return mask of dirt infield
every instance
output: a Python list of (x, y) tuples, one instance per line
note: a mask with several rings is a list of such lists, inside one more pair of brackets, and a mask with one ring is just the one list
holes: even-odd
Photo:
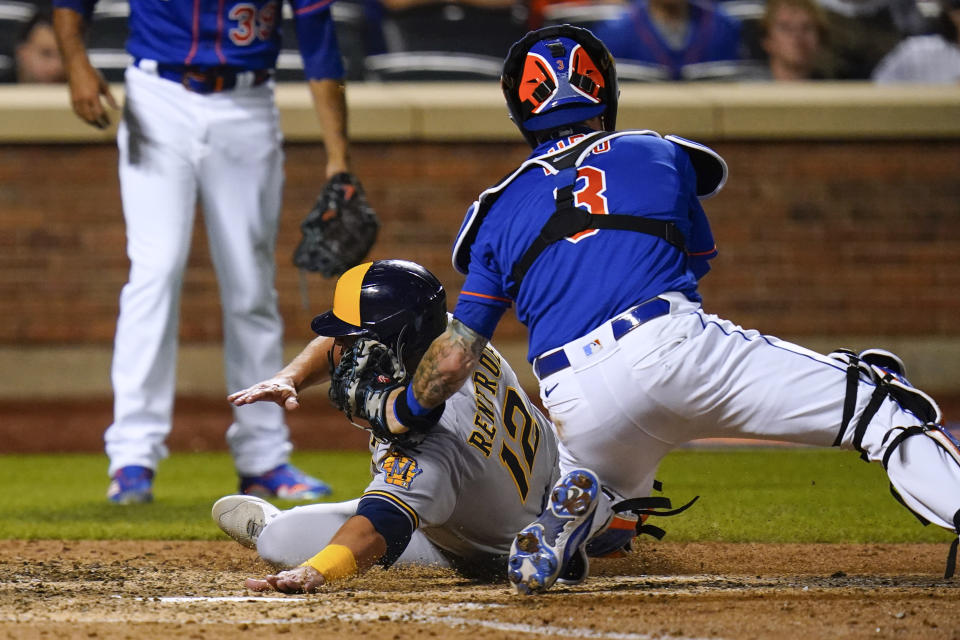
[(243, 588), (243, 578), (269, 572), (253, 553), (231, 542), (114, 542), (0, 541), (0, 638), (261, 638), (265, 637), (394, 640), (411, 637), (511, 639), (516, 638), (588, 638), (622, 640), (717, 638), (768, 638), (806, 640), (813, 638), (960, 638), (960, 582), (941, 579), (946, 548), (942, 545), (785, 545), (705, 543), (644, 543), (630, 558), (594, 561), (592, 578), (581, 586), (557, 588), (536, 598), (513, 595), (507, 584), (476, 584), (449, 571), (426, 569), (375, 569), (334, 589), (308, 596), (259, 595)]
[[(452, 639), (578, 638), (632, 640), (713, 638), (799, 640), (823, 638), (885, 638), (960, 639), (960, 580), (942, 580), (946, 544), (800, 545), (644, 542), (629, 559), (594, 561), (591, 578), (583, 585), (557, 588), (539, 597), (517, 597), (506, 584), (477, 584), (446, 570), (374, 569), (365, 576), (311, 596), (260, 595), (244, 589), (242, 580), (270, 572), (254, 553), (232, 542), (52, 541), (0, 541), (0, 638), (191, 638), (195, 639), (282, 638), (397, 640), (414, 637)], [(109, 402), (97, 400), (60, 403), (4, 403), (0, 416), (10, 416), (3, 452), (102, 451), (102, 430), (111, 415)], [(221, 401), (179, 400), (171, 450), (220, 450), (229, 413)], [(291, 431), (299, 448), (363, 449), (365, 433), (343, 427), (332, 412), (316, 412), (291, 419)]]

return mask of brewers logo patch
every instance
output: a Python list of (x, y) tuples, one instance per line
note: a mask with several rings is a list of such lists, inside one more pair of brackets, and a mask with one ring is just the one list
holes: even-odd
[(398, 453), (391, 453), (383, 460), (382, 467), (384, 474), (386, 483), (406, 489), (409, 489), (413, 481), (422, 471), (415, 459), (401, 455)]

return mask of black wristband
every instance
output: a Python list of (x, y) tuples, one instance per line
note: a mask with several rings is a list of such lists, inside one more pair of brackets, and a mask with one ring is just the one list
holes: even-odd
[(422, 433), (428, 431), (438, 422), (442, 415), (446, 404), (442, 403), (425, 415), (420, 416), (414, 415), (409, 406), (407, 400), (407, 393), (401, 392), (397, 397), (394, 406), (395, 416), (400, 423), (412, 431)]

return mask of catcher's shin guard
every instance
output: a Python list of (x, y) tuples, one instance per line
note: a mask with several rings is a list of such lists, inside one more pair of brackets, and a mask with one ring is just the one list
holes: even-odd
[(846, 393), (841, 422), (833, 446), (840, 446), (852, 422), (857, 405), (861, 383), (867, 383), (874, 387), (868, 402), (853, 427), (853, 446), (865, 461), (870, 460), (863, 441), (871, 421), (887, 398), (894, 400), (899, 406), (913, 414), (925, 425), (939, 425), (942, 421), (942, 413), (936, 402), (927, 394), (911, 385), (906, 378), (902, 360), (893, 353), (877, 349), (869, 349), (858, 355), (849, 350), (841, 349), (828, 354), (833, 358), (847, 365)]
[[(885, 450), (882, 462), (891, 482), (891, 493), (925, 525), (933, 523), (960, 535), (960, 443), (938, 425), (923, 425), (908, 427), (898, 427), (890, 430), (884, 437)], [(952, 543), (948, 557), (945, 577), (952, 577), (955, 567), (958, 539)]]
[[(847, 386), (842, 421), (833, 446), (841, 446), (849, 427), (853, 427), (852, 445), (866, 462), (871, 458), (881, 461), (889, 477), (891, 494), (925, 525), (933, 523), (960, 535), (960, 443), (940, 426), (942, 415), (937, 403), (928, 395), (910, 384), (904, 376), (904, 366), (899, 357), (889, 352), (875, 349), (862, 352), (859, 356), (848, 350), (840, 350), (829, 355), (847, 365)], [(889, 428), (885, 431), (876, 424), (870, 429), (871, 423), (887, 399), (893, 400), (900, 409), (913, 415), (921, 424)], [(874, 388), (856, 423), (852, 423), (862, 382), (873, 384)], [(952, 577), (955, 568), (959, 538), (950, 546), (945, 577)]]

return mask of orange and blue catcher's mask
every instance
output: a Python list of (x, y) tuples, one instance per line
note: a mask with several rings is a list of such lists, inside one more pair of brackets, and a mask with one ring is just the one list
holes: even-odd
[(586, 120), (602, 114), (606, 108), (603, 99), (606, 81), (603, 74), (583, 46), (570, 38), (560, 37), (537, 42), (527, 52), (517, 90), (521, 105), (528, 114), (522, 123), (526, 129), (537, 131)]
[(501, 86), (510, 116), (530, 145), (536, 147), (539, 142), (537, 133), (550, 131), (602, 116), (602, 129), (612, 132), (616, 125), (619, 91), (614, 59), (605, 45), (588, 30), (581, 27), (565, 24), (541, 28), (530, 32), (512, 46), (505, 59), (501, 79)]

